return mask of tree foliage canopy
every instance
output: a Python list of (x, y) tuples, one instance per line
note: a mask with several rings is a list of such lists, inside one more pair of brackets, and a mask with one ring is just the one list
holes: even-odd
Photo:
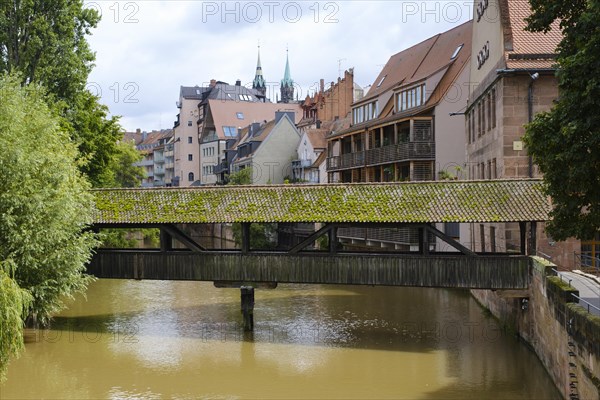
[(117, 152), (116, 143), (120, 136), (120, 129), (117, 118), (109, 116), (108, 108), (99, 103), (99, 98), (85, 88), (95, 57), (87, 42), (86, 37), (101, 19), (93, 8), (84, 8), (82, 0), (0, 0), (0, 72), (20, 73), (21, 84), (26, 85), (32, 83), (40, 84), (47, 89), (47, 102), (62, 119), (61, 123), (75, 142), (84, 158), (85, 162), (80, 163), (81, 170), (86, 173), (94, 186), (106, 186), (111, 178), (111, 157)]
[(14, 265), (9, 262), (0, 262), (0, 325), (3, 329), (0, 329), (0, 382), (4, 379), (6, 368), (11, 357), (18, 356), (23, 347), (23, 320), (29, 308), (31, 297), (27, 291), (20, 288), (18, 285), (10, 276), (14, 271)]
[(44, 91), (36, 85), (21, 87), (17, 77), (0, 76), (0, 141), (3, 145), (3, 150), (0, 154), (0, 236), (0, 260), (15, 265), (10, 276), (20, 287), (30, 293), (32, 300), (30, 311), (42, 323), (62, 307), (64, 298), (85, 289), (90, 278), (84, 275), (85, 267), (91, 256), (91, 251), (96, 242), (92, 233), (83, 231), (91, 221), (91, 213), (93, 205), (88, 183), (77, 167), (78, 151), (48, 107)]
[(600, 228), (600, 112), (600, 78), (597, 73), (600, 63), (600, 31), (597, 24), (600, 19), (600, 2), (579, 0), (530, 0), (533, 12), (528, 19), (528, 29), (532, 31), (549, 31), (554, 21), (559, 21), (564, 36), (558, 48), (558, 74), (560, 97), (551, 111), (537, 114), (532, 123), (527, 126), (524, 140), (530, 153), (543, 172), (547, 192), (553, 199), (554, 209), (552, 213), (553, 220), (547, 226), (548, 231), (556, 240), (563, 240), (569, 237), (588, 239), (594, 236)]

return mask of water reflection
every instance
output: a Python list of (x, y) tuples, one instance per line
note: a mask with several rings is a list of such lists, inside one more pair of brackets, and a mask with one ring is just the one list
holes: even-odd
[(243, 333), (238, 289), (215, 289), (210, 283), (191, 282), (97, 281), (88, 289), (87, 300), (80, 298), (55, 320), (52, 330), (44, 332), (28, 344), (24, 356), (10, 365), (7, 382), (1, 388), (2, 398), (179, 398), (521, 398), (560, 398), (535, 356), (511, 336), (504, 333), (465, 292), (434, 289), (371, 287), (286, 285), (274, 290), (256, 290), (255, 333)]

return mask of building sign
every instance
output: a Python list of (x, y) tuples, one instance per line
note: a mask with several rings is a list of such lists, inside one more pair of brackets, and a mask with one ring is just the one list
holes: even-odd
[(476, 10), (477, 16), (477, 22), (479, 22), (480, 21), (489, 5), (488, 0), (480, 0), (478, 3)]
[(482, 67), (489, 57), (489, 49), (490, 45), (488, 40), (486, 43), (477, 55), (477, 56), (478, 69), (482, 69), (480, 68)]

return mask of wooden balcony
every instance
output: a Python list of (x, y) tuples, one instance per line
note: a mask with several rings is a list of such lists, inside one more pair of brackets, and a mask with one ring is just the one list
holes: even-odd
[(343, 154), (339, 156), (335, 156), (327, 158), (327, 170), (332, 171), (359, 167), (372, 166), (390, 163), (414, 160), (435, 160), (435, 142), (408, 142), (351, 153)]

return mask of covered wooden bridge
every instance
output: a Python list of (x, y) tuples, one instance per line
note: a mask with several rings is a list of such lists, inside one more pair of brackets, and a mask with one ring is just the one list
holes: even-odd
[[(526, 254), (526, 248), (535, 248), (535, 222), (547, 220), (550, 209), (549, 199), (542, 193), (540, 180), (499, 180), (495, 181), (450, 181), (406, 183), (242, 186), (191, 188), (119, 189), (93, 190), (96, 204), (94, 229), (153, 227), (161, 229), (161, 250), (133, 250), (99, 249), (89, 266), (89, 273), (102, 278), (185, 280), (213, 281), (218, 285), (275, 286), (279, 282), (414, 286), (460, 288), (523, 289), (528, 287), (529, 260)], [(445, 222), (472, 223), (499, 222), (519, 222), (521, 230), (521, 254), (478, 254), (466, 248), (436, 228), (434, 224)], [(337, 230), (348, 225), (371, 227), (411, 227), (419, 230), (419, 251), (411, 253), (342, 252), (337, 248)], [(318, 223), (321, 227), (304, 240), (286, 251), (256, 251), (250, 247), (250, 224), (267, 223)], [(178, 228), (178, 224), (216, 224), (240, 223), (242, 227), (242, 241), (240, 250), (207, 250)], [(459, 250), (453, 253), (431, 253), (428, 241), (431, 234)], [(308, 251), (307, 247), (324, 234), (329, 236), (329, 251)], [(185, 245), (185, 250), (172, 249), (173, 238)]]

